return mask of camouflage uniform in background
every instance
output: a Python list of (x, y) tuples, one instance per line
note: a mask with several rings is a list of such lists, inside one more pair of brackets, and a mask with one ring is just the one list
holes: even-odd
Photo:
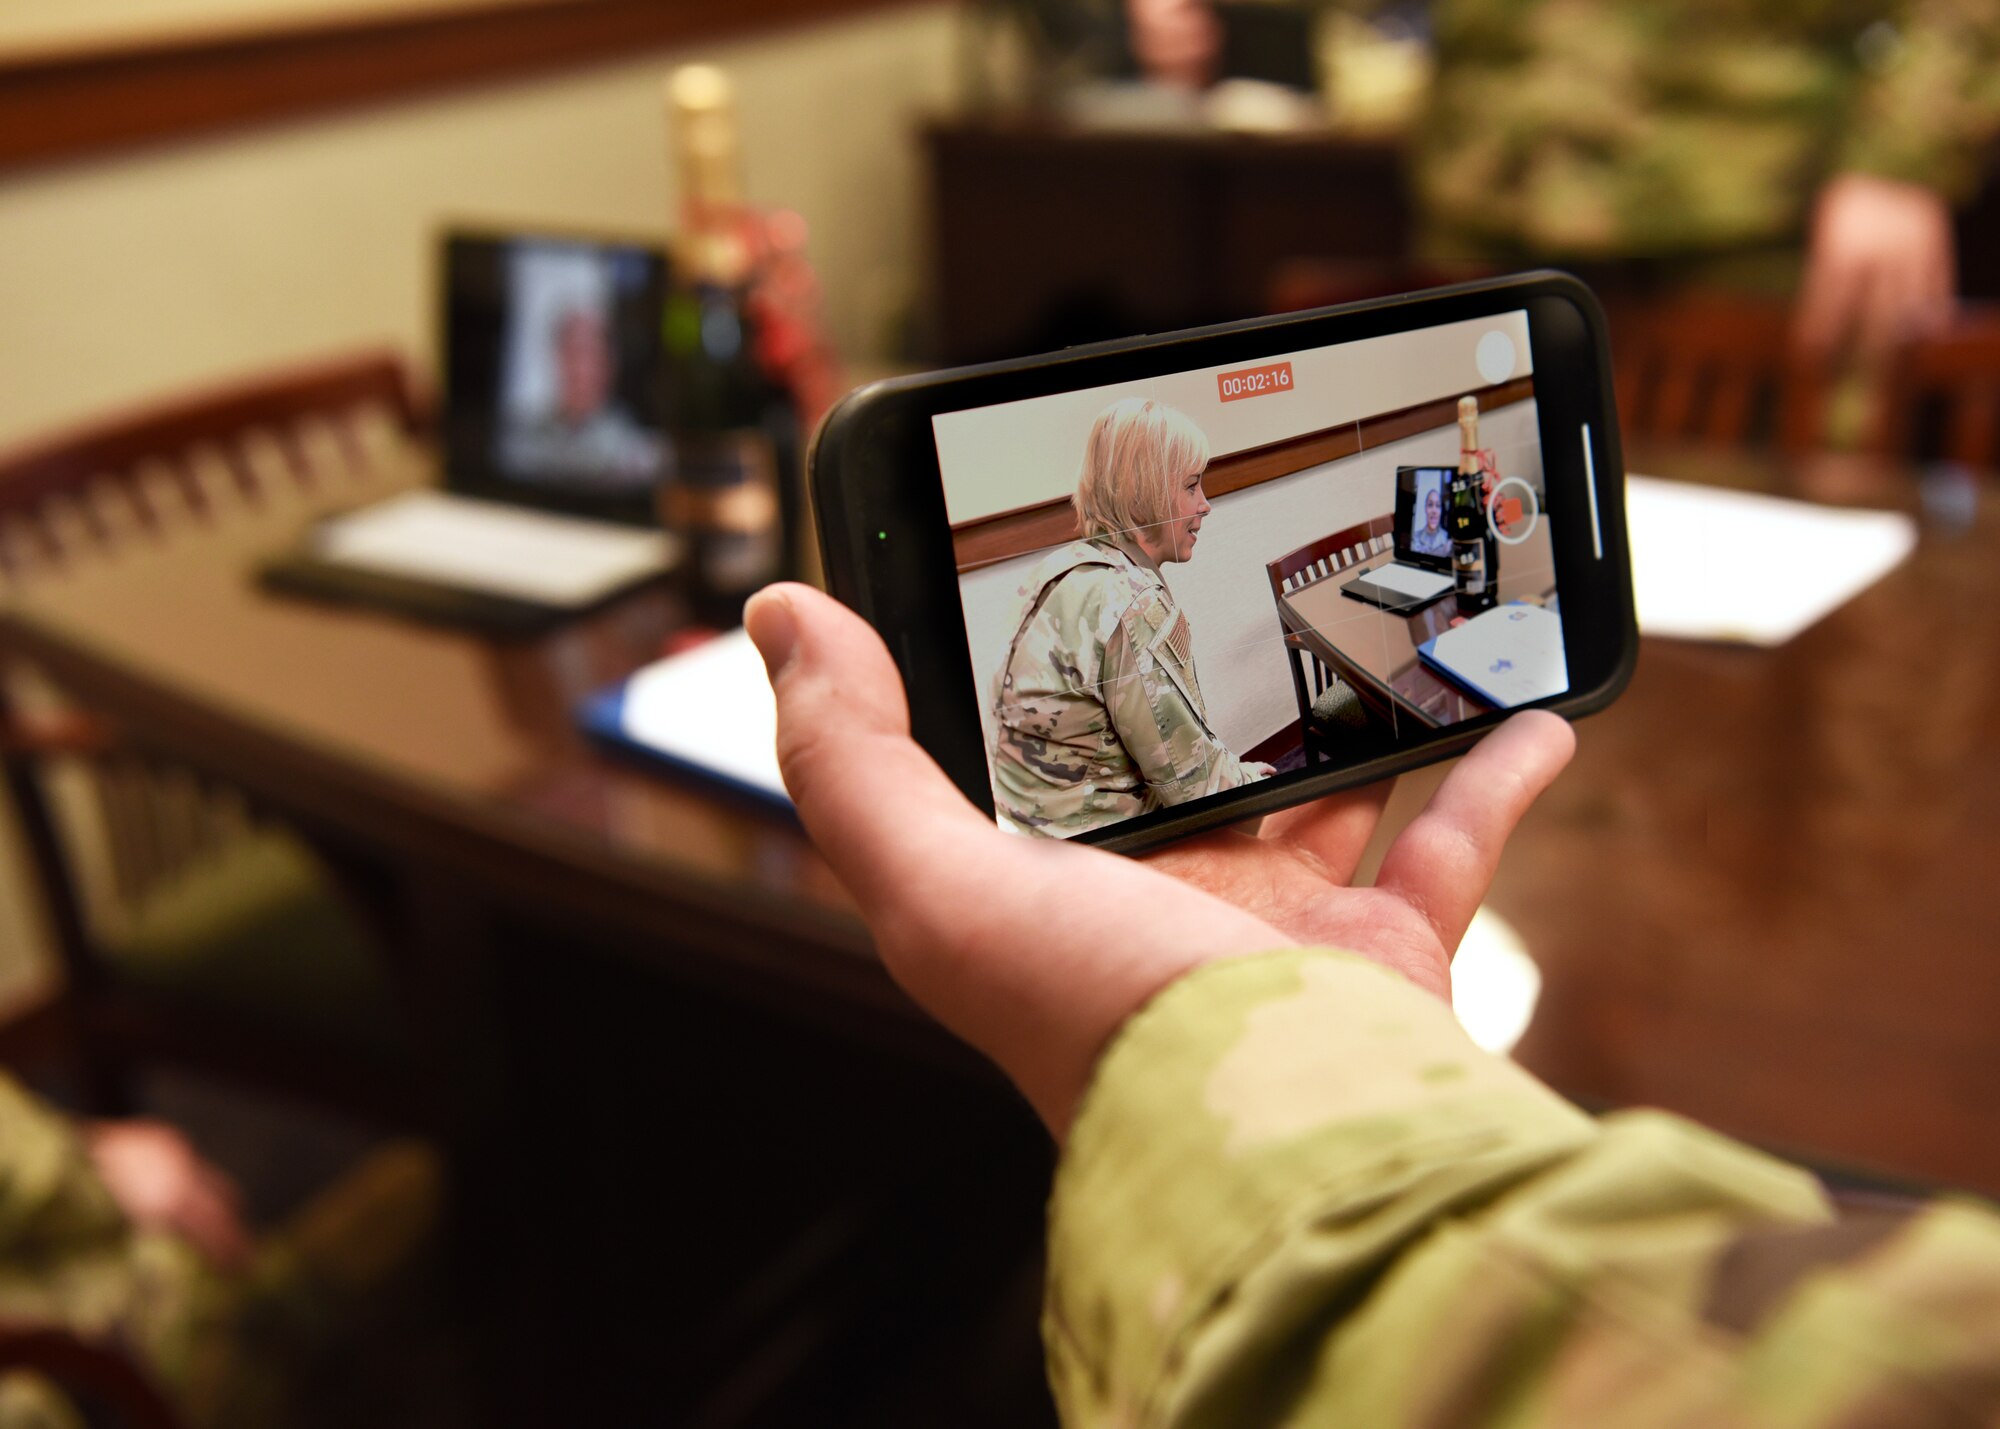
[[(1769, 290), (1795, 282), (1811, 200), (1828, 178), (1849, 171), (1915, 183), (1962, 202), (1978, 184), (1985, 147), (2000, 124), (2000, 6), (1987, 0), (1699, 0), (1676, 4), (1618, 0), (1435, 0), (1429, 10), (1436, 70), (1412, 141), (1413, 179), (1432, 256), (1509, 266), (1552, 261), (1611, 278), (1599, 265), (1659, 263), (1662, 282), (1692, 277)], [(1316, 9), (1380, 10), (1380, 0), (1295, 0)]]
[(1026, 831), (1063, 837), (1248, 783), (1257, 777), (1215, 736), (1195, 674), (1189, 626), (1157, 568), (1128, 542), (1103, 538), (1070, 543), (1044, 557), (1021, 588), (1022, 612), (992, 693), (995, 735), (991, 758), (996, 807), (1004, 821)]
[[(435, 1157), (417, 1142), (390, 1142), (260, 1245), (242, 1273), (224, 1276), (178, 1235), (134, 1227), (105, 1188), (73, 1123), (0, 1072), (0, 1323), (62, 1327), (90, 1342), (110, 1345), (128, 1357), (197, 1429), (248, 1429), (287, 1422), (309, 1375), (330, 1373), (318, 1363), (373, 1314), (386, 1320), (389, 1300), (413, 1297), (412, 1271), (438, 1214), (442, 1183)], [(85, 1422), (58, 1387), (31, 1371), (0, 1371), (0, 1429), (82, 1429)]]
[(1293, 949), (1212, 964), (1172, 985), (1127, 1024), (1105, 1054), (1069, 1138), (1053, 1195), (1044, 1329), (1055, 1396), (1068, 1429), (1499, 1425), (1514, 1429), (1833, 1429), (2000, 1423), (2000, 1215), (1967, 1201), (1838, 1218), (1819, 1183), (1805, 1172), (1662, 1112), (1630, 1112), (1593, 1121), (1510, 1062), (1476, 1049), (1443, 1002), (1369, 962), (1322, 950)]
[(1859, 172), (1920, 184), (1959, 202), (1977, 185), (1984, 148), (2000, 118), (2000, 7), (1987, 0), (1701, 0), (1684, 5), (1622, 0), (1438, 0), (1432, 14), (1437, 73), (1416, 141), (1416, 187), (1440, 251), (1502, 261), (1553, 260), (1583, 263), (1634, 258), (1694, 258), (1775, 250), (1796, 253), (1815, 191), (1837, 172)]

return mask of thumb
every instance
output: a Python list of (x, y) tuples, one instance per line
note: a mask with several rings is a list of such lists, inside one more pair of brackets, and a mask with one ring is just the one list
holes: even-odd
[(781, 772), (803, 822), (842, 883), (855, 895), (871, 923), (892, 896), (907, 905), (913, 883), (921, 885), (951, 841), (999, 834), (910, 737), (907, 701), (899, 672), (879, 636), (864, 620), (831, 597), (804, 585), (786, 583), (761, 590), (745, 608), (745, 628), (765, 661), (777, 702), (777, 750)]

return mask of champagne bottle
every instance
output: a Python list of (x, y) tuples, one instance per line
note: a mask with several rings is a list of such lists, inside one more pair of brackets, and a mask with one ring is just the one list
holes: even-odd
[(730, 84), (720, 69), (686, 65), (668, 78), (667, 101), (681, 188), (681, 222), (673, 250), (671, 282), (662, 320), (666, 420), (673, 466), (663, 494), (663, 516), (687, 541), (683, 584), (693, 617), (706, 625), (734, 626), (750, 593), (786, 573), (782, 514), (787, 404), (758, 364), (755, 327), (745, 299), (755, 260), (755, 219), (742, 201), (738, 141)]
[(1495, 602), (1492, 565), (1488, 555), (1492, 544), (1486, 518), (1483, 477), (1478, 454), (1478, 400), (1470, 395), (1461, 398), (1457, 408), (1461, 442), (1457, 474), (1452, 486), (1451, 515), (1452, 557), (1457, 607), (1468, 615), (1491, 607)]

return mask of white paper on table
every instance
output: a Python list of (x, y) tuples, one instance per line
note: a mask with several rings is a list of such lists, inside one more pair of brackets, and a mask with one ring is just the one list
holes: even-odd
[(320, 559), (365, 570), (565, 609), (582, 608), (671, 566), (677, 546), (665, 533), (433, 491), (413, 491), (322, 522), (311, 532), (310, 549)]
[(625, 734), (635, 742), (668, 757), (780, 797), (786, 796), (774, 746), (777, 722), (774, 696), (762, 660), (746, 633), (739, 629), (640, 669), (625, 684), (622, 721)]
[(1426, 646), (1431, 661), (1494, 705), (1507, 710), (1569, 689), (1561, 619), (1555, 611), (1522, 603), (1513, 603), (1493, 608), (1439, 635)]
[(1910, 554), (1916, 544), (1916, 522), (1903, 513), (1830, 507), (1787, 499), (1633, 475), (1626, 482), (1626, 509), (1639, 628), (1643, 634), (1776, 646), (1788, 641), (1892, 570)]

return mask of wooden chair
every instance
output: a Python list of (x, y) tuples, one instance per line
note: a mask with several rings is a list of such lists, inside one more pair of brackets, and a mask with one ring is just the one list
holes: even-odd
[[(402, 1037), (372, 931), (314, 852), (294, 833), (261, 819), (214, 777), (166, 762), (121, 739), (16, 659), (0, 667), (0, 771), (65, 979), (54, 1000), (84, 1075), (83, 1095), (100, 1112), (125, 1109), (131, 1071), (140, 1061), (165, 1060), (248, 1078), (316, 1099), (407, 1113), (409, 1093), (393, 1069)], [(188, 540), (322, 486), (365, 486), (427, 423), (426, 411), (395, 355), (371, 354), (259, 379), (157, 407), (0, 456), (0, 601), (61, 582), (75, 568), (128, 558), (139, 547)], [(353, 1065), (328, 1052), (365, 1049)]]
[(1820, 445), (1825, 415), (1825, 375), (1795, 352), (1791, 338), (1793, 315), (1789, 305), (1717, 295), (1691, 294), (1613, 308), (1609, 315), (1616, 397), (1624, 437), (1733, 446), (1770, 446), (1786, 452), (1805, 452)]
[(2000, 308), (1970, 308), (1945, 332), (1909, 343), (1891, 361), (1873, 445), (1883, 455), (1899, 460), (1950, 461), (1985, 470), (2000, 468)]
[[(1308, 764), (1337, 750), (1351, 754), (1357, 739), (1374, 740), (1388, 726), (1392, 714), (1362, 691), (1344, 683), (1301, 636), (1285, 628), (1284, 645), (1300, 714), (1301, 735)], [(1393, 545), (1393, 516), (1385, 515), (1329, 535), (1266, 564), (1274, 604), (1319, 581), (1331, 578)], [(1311, 695), (1307, 690), (1306, 667), (1311, 672)]]

